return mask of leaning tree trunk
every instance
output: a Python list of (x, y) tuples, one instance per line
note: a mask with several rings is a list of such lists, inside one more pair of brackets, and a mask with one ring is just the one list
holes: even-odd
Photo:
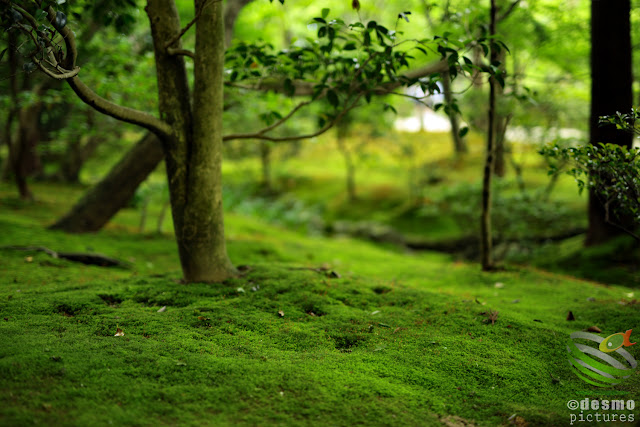
[[(466, 141), (460, 134), (460, 118), (456, 111), (449, 107), (448, 112), (451, 128), (452, 138), (454, 147), (454, 151), (457, 156), (461, 156), (468, 152), (468, 149)], [(454, 102), (451, 77), (449, 71), (442, 74), (443, 91), (446, 105), (451, 106)]]
[(50, 227), (51, 228), (73, 233), (97, 232), (123, 207), (130, 201), (138, 187), (159, 164), (164, 155), (160, 141), (153, 133), (147, 133), (109, 172), (100, 182), (89, 190), (73, 207), (67, 214)]
[[(490, 87), (488, 117), (488, 129), (486, 155), (484, 170), (482, 196), (481, 229), (481, 258), (482, 270), (487, 271), (493, 269), (492, 250), (491, 202), (491, 185), (493, 170), (494, 142), (495, 137), (494, 130), (494, 124), (496, 112), (496, 80), (492, 75), (489, 80)], [(491, 0), (490, 19), (490, 36), (493, 37), (496, 33), (496, 0)], [(497, 58), (497, 50), (492, 45), (491, 52), (491, 62), (494, 63)]]
[[(590, 123), (590, 144), (611, 143), (628, 147), (632, 146), (632, 135), (616, 129), (615, 125), (599, 126), (599, 116), (614, 114), (618, 111), (629, 111), (632, 106), (632, 75), (630, 21), (630, 0), (609, 1), (601, 0), (591, 0), (591, 40), (592, 46), (591, 59), (592, 81), (591, 94), (592, 92)], [(589, 196), (588, 216), (589, 224), (585, 245), (594, 245), (602, 243), (622, 232), (616, 227), (607, 223), (605, 208), (596, 195), (592, 191)]]

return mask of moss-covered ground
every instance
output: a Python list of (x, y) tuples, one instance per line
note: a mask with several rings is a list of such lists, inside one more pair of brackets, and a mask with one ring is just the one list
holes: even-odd
[[(171, 235), (138, 234), (133, 214), (125, 209), (103, 232), (85, 236), (67, 235), (44, 228), (82, 192), (79, 188), (34, 184), (39, 201), (31, 205), (16, 200), (14, 188), (0, 183), (0, 245), (42, 245), (58, 251), (92, 251), (130, 261), (131, 269), (93, 267), (52, 258), (45, 253), (0, 249), (0, 426), (46, 425), (470, 425), (569, 425), (567, 401), (594, 397), (634, 399), (640, 391), (640, 377), (637, 371), (616, 389), (603, 391), (582, 382), (571, 372), (566, 359), (566, 344), (569, 333), (597, 325), (603, 336), (640, 327), (640, 315), (634, 288), (587, 281), (525, 267), (511, 267), (496, 273), (481, 273), (477, 265), (453, 261), (447, 254), (411, 253), (346, 238), (311, 237), (269, 224), (257, 218), (231, 213), (226, 218), (229, 254), (236, 265), (244, 265), (242, 276), (221, 284), (182, 284), (175, 245)], [(119, 327), (125, 335), (114, 337)], [(576, 320), (567, 321), (569, 310)]]

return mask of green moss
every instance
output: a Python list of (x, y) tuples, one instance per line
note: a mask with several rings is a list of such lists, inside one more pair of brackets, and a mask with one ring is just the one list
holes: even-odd
[[(55, 201), (10, 206), (0, 210), (0, 245), (43, 245), (58, 250), (91, 250), (133, 262), (132, 270), (93, 267), (51, 258), (45, 254), (0, 249), (0, 424), (5, 425), (269, 425), (438, 425), (443, 417), (454, 415), (484, 426), (504, 424), (514, 412), (533, 425), (566, 425), (569, 419), (566, 400), (583, 398), (582, 391), (599, 394), (574, 376), (566, 363), (565, 345), (568, 334), (597, 324), (605, 335), (636, 327), (640, 317), (637, 304), (618, 304), (632, 289), (577, 280), (525, 267), (492, 274), (482, 273), (476, 265), (453, 262), (449, 256), (432, 253), (413, 254), (387, 250), (361, 241), (303, 236), (247, 217), (227, 215), (229, 250), (233, 262), (250, 266), (241, 276), (218, 285), (182, 285), (175, 245), (171, 237), (129, 234), (122, 221), (96, 235), (78, 236), (46, 231), (43, 227), (64, 200)], [(640, 390), (638, 372), (618, 388), (635, 396)], [(491, 310), (499, 311), (495, 325), (485, 321)], [(0, 197), (12, 190), (0, 185)], [(570, 309), (577, 320), (565, 320)], [(126, 335), (113, 336), (120, 327)]]

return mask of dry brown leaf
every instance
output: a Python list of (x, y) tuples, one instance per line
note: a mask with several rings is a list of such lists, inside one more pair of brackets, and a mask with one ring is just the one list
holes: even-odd
[(601, 333), (602, 331), (601, 329), (596, 326), (592, 326), (586, 329), (588, 330), (586, 331), (590, 332)]
[(31, 256), (27, 256), (25, 259), (26, 262), (31, 263), (33, 261), (33, 257)]
[(117, 337), (121, 336), (124, 336), (125, 334), (122, 329), (118, 327), (115, 335), (113, 335)]

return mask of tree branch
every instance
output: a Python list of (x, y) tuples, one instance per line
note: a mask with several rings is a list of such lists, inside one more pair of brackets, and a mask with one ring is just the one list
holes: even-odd
[[(362, 98), (363, 94), (359, 94), (350, 105), (346, 106), (339, 114), (335, 116), (333, 120), (317, 131), (310, 134), (285, 137), (272, 137), (264, 134), (264, 129), (258, 132), (251, 134), (233, 134), (224, 136), (223, 141), (242, 139), (257, 139), (275, 142), (283, 142), (314, 138), (321, 135), (330, 129), (343, 117), (357, 105), (358, 101)], [(296, 107), (297, 109), (301, 108), (301, 104)], [(293, 115), (291, 112), (288, 117)], [(294, 109), (293, 113), (295, 113), (295, 109)]]
[[(259, 91), (271, 91), (282, 94), (288, 94), (285, 90), (282, 79), (274, 79), (260, 80), (255, 84), (244, 85), (233, 82), (225, 82), (225, 86), (248, 90)], [(428, 76), (433, 74), (445, 72), (449, 69), (449, 63), (445, 60), (438, 60), (417, 69), (406, 72), (402, 76), (409, 79), (416, 79)], [(302, 80), (295, 80), (292, 82), (294, 89), (293, 96), (308, 96), (313, 95), (315, 83)], [(381, 85), (379, 88), (374, 89), (374, 91), (389, 91), (402, 86), (401, 82), (392, 82)]]
[(173, 37), (165, 44), (165, 48), (169, 48), (179, 40), (196, 22), (200, 17), (204, 8), (208, 5), (216, 1), (222, 1), (220, 0), (215, 0), (210, 2), (208, 1), (203, 2), (200, 7), (196, 10), (196, 14), (192, 20), (183, 28), (182, 28), (180, 32)]
[(193, 59), (195, 58), (195, 53), (187, 49), (182, 49), (170, 47), (168, 49), (167, 47), (167, 52), (169, 55), (178, 56), (178, 55), (187, 56)]
[(239, 134), (228, 135), (223, 137), (223, 140), (232, 139), (255, 139), (278, 127), (287, 121), (296, 113), (302, 108), (307, 105), (311, 103), (311, 101), (302, 102), (292, 109), (292, 111), (273, 124), (262, 129), (256, 132), (251, 133)]
[(497, 22), (500, 22), (508, 18), (518, 5), (521, 1), (522, 0), (516, 0), (512, 2), (507, 10), (497, 18)]
[(122, 121), (140, 126), (146, 128), (160, 137), (169, 137), (172, 133), (172, 129), (170, 125), (163, 121), (148, 113), (115, 104), (101, 97), (86, 86), (77, 76), (67, 80), (69, 85), (80, 99), (88, 105), (100, 112)]
[(47, 75), (55, 79), (60, 80), (64, 80), (75, 77), (80, 72), (80, 67), (76, 67), (72, 70), (66, 70), (61, 67), (57, 66), (56, 69), (60, 73), (55, 73), (47, 68), (34, 56), (32, 59), (39, 69)]

